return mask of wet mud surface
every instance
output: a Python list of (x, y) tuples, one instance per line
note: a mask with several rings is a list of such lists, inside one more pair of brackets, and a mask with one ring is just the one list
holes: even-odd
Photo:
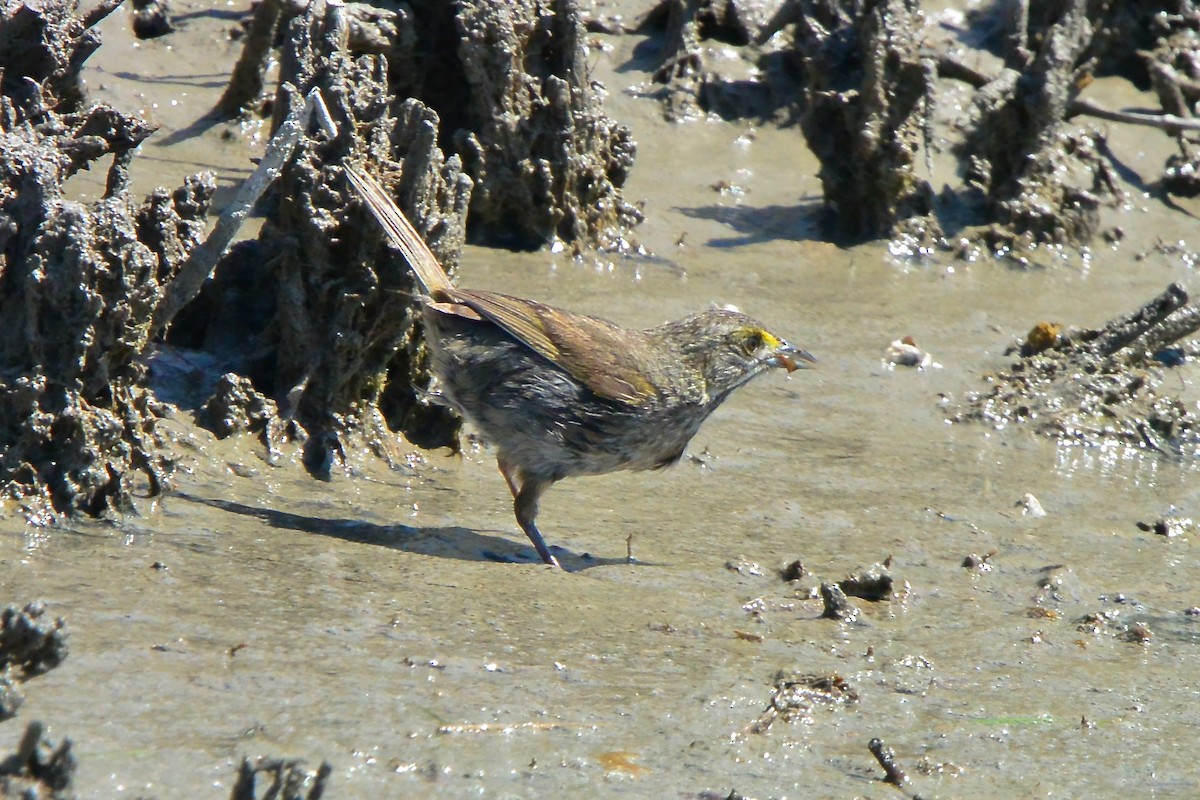
[[(819, 370), (759, 379), (710, 419), (674, 470), (564, 481), (545, 496), (541, 517), (570, 573), (547, 571), (512, 521), (510, 499), (488, 448), (469, 444), (460, 456), (398, 444), (393, 467), (369, 458), (314, 481), (295, 442), (268, 448), (253, 434), (218, 438), (195, 424), (196, 403), (166, 417), (157, 429), (179, 453), (173, 491), (118, 519), (35, 528), (14, 517), (0, 522), (2, 602), (45, 601), (44, 622), (65, 618), (71, 653), (54, 668), (23, 681), (19, 716), (0, 724), (0, 764), (28, 771), (71, 742), (71, 794), (80, 798), (242, 796), (256, 764), (258, 792), (289, 770), (331, 798), (397, 796), (859, 797), (1192, 796), (1200, 792), (1191, 743), (1200, 715), (1192, 676), (1200, 642), (1200, 568), (1191, 521), (1199, 498), (1195, 461), (1114, 437), (1092, 448), (1003, 419), (949, 425), (956, 402), (1014, 363), (1007, 349), (1043, 320), (1089, 330), (1137, 309), (1174, 280), (1194, 290), (1195, 207), (1144, 196), (1175, 144), (1166, 134), (1112, 125), (1107, 145), (1121, 154), (1128, 208), (1100, 207), (1101, 229), (1121, 225), (1125, 236), (1079, 253), (1045, 255), (1051, 268), (1021, 271), (990, 260), (899, 261), (880, 243), (842, 249), (820, 240), (820, 169), (797, 128), (700, 118), (675, 127), (636, 88), (658, 65), (639, 37), (595, 33), (594, 76), (608, 85), (605, 112), (631, 129), (639, 153), (623, 194), (646, 201), (638, 237), (655, 258), (571, 257), (465, 247), (458, 271), (462, 281), (645, 327), (717, 302), (737, 304), (819, 357)], [(106, 43), (89, 62), (88, 89), (163, 126), (129, 167), (135, 194), (211, 167), (220, 207), (262, 143), (226, 140), (219, 129), (172, 139), (218, 99), (240, 48), (224, 38), (233, 18), (227, 8), (173, 3), (174, 34), (134, 44), (125, 8), (102, 25)], [(1104, 77), (1094, 87), (1112, 108), (1154, 105), (1153, 93)], [(1162, 384), (1195, 407), (1193, 364), (1160, 367)], [(909, 336), (932, 356), (924, 369), (891, 363), (888, 345)], [(103, 176), (77, 175), (67, 186), (83, 198), (103, 193)], [(212, 396), (179, 380), (179, 398)]]

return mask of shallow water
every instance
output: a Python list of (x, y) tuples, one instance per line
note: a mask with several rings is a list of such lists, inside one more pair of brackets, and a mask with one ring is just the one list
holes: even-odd
[[(736, 304), (818, 356), (819, 370), (764, 377), (739, 392), (707, 423), (675, 470), (565, 481), (547, 494), (539, 521), (549, 544), (565, 547), (566, 575), (534, 563), (489, 450), (415, 453), (406, 469), (364, 463), (328, 483), (315, 482), (290, 460), (272, 467), (254, 441), (217, 442), (179, 417), (164, 424), (188, 441), (176, 492), (132, 519), (42, 531), (8, 520), (0, 529), (0, 581), (6, 600), (43, 599), (69, 623), (71, 655), (61, 667), (26, 684), (28, 699), (17, 720), (0, 726), (0, 752), (11, 752), (25, 721), (39, 719), (76, 743), (78, 796), (225, 797), (243, 755), (327, 760), (335, 767), (329, 796), (647, 797), (739, 792), (749, 797), (894, 797), (866, 743), (881, 736), (924, 797), (1188, 797), (1200, 793), (1192, 747), (1200, 712), (1194, 678), (1200, 629), (1196, 534), (1170, 539), (1137, 529), (1173, 507), (1196, 514), (1196, 468), (1127, 449), (1089, 450), (1037, 439), (1028, 431), (947, 425), (938, 397), (983, 387), (982, 374), (1004, 365), (1003, 349), (1041, 319), (1093, 326), (1143, 303), (1174, 279), (1193, 284), (1190, 268), (1175, 256), (1133, 257), (1155, 241), (1187, 238), (1195, 221), (1151, 198), (1114, 219), (1130, 234), (1119, 248), (1066, 257), (1047, 270), (1017, 271), (996, 263), (899, 263), (880, 245), (843, 250), (815, 239), (816, 168), (798, 130), (707, 121), (667, 127), (651, 102), (621, 91), (644, 78), (630, 36), (596, 57), (596, 75), (610, 87), (609, 112), (633, 128), (640, 153), (626, 196), (646, 199), (647, 222), (636, 235), (659, 258), (575, 261), (560, 256), (467, 249), (459, 279), (635, 325), (650, 325), (717, 302)], [(176, 76), (164, 84), (125, 81), (130, 46), (118, 12), (94, 61), (96, 82), (119, 99), (189, 85), (190, 111), (160, 101), (163, 135), (191, 124), (236, 52), (191, 65), (187, 40), (212, 41), (229, 21), (196, 13), (184, 35), (140, 45), (138, 69)], [(751, 734), (780, 672), (844, 676), (860, 699)], [(825, 620), (810, 587), (888, 557), (904, 596), (879, 603), (851, 599), (863, 612), (857, 624)], [(216, 159), (228, 186), (243, 174), (246, 154), (212, 133), (163, 149), (148, 143), (135, 182), (175, 184), (193, 164)], [(1168, 149), (1166, 136), (1112, 127), (1109, 144), (1150, 182)], [(942, 366), (924, 371), (885, 367), (880, 356), (890, 340), (911, 334)], [(777, 569), (798, 558), (815, 578), (788, 585)], [(1078, 629), (1092, 612), (1118, 612), (1104, 633)], [(1048, 513), (1033, 519), (1015, 505), (1029, 491)], [(992, 552), (987, 573), (963, 568), (964, 556)], [(1122, 628), (1139, 621), (1150, 629), (1148, 642), (1129, 641)], [(1131, 90), (1114, 85), (1113, 106), (1134, 102)], [(1195, 377), (1188, 365), (1176, 372), (1190, 393)], [(723, 195), (711, 187), (725, 180), (745, 190)]]

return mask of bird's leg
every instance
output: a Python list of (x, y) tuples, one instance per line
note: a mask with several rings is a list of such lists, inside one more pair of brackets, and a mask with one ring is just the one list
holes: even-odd
[(516, 468), (511, 465), (508, 461), (501, 456), (498, 456), (497, 461), (498, 467), (514, 499), (519, 494), (521, 487), (521, 482)]
[(520, 474), (519, 470), (502, 458), (498, 458), (498, 466), (514, 498), (514, 512), (519, 525), (526, 534), (545, 563), (557, 569), (561, 569), (561, 565), (548, 548), (535, 523), (540, 497), (549, 486), (551, 482), (531, 480)]

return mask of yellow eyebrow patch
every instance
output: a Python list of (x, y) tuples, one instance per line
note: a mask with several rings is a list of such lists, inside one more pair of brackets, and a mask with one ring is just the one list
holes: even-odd
[(783, 343), (779, 338), (767, 331), (759, 328), (757, 331), (766, 345), (772, 349), (780, 347)]

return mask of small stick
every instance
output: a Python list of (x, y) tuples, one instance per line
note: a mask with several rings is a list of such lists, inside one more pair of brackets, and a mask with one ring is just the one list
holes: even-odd
[[(151, 339), (155, 337), (168, 326), (181, 309), (198, 295), (203, 285), (256, 202), (280, 173), (284, 164), (290, 159), (300, 138), (314, 115), (322, 129), (332, 138), (338, 134), (318, 87), (309, 92), (303, 106), (292, 111), (269, 142), (257, 168), (243, 183), (234, 199), (224, 211), (206, 240), (194, 248), (166, 287), (163, 298), (155, 312)], [(283, 89), (296, 90), (289, 83)]]
[[(1086, 115), (1115, 122), (1153, 127), (1172, 134), (1200, 130), (1200, 119), (1185, 118), (1174, 114), (1151, 114), (1140, 112), (1129, 112), (1110, 109), (1091, 99), (1076, 97), (1067, 103), (1066, 116)], [(964, 82), (977, 89), (984, 87), (993, 80), (992, 76), (949, 55), (942, 55), (937, 58), (937, 72), (940, 77)]]
[(868, 748), (884, 770), (886, 775), (885, 782), (890, 783), (898, 787), (902, 787), (908, 784), (909, 780), (902, 769), (896, 761), (894, 751), (885, 745), (880, 738), (876, 737), (869, 741)]
[(1200, 306), (1192, 304), (1173, 312), (1158, 325), (1143, 336), (1143, 341), (1139, 342), (1147, 352), (1152, 354), (1171, 344), (1194, 334), (1200, 327)]
[(1136, 311), (1107, 323), (1097, 338), (1086, 345), (1086, 349), (1098, 356), (1108, 356), (1128, 346), (1187, 304), (1189, 298), (1185, 289), (1178, 283), (1171, 283), (1164, 292)]
[(1200, 119), (1191, 119), (1172, 114), (1153, 114), (1112, 110), (1090, 99), (1079, 97), (1069, 102), (1067, 109), (1067, 116), (1087, 115), (1116, 122), (1153, 127), (1174, 134), (1186, 131), (1200, 131)]

